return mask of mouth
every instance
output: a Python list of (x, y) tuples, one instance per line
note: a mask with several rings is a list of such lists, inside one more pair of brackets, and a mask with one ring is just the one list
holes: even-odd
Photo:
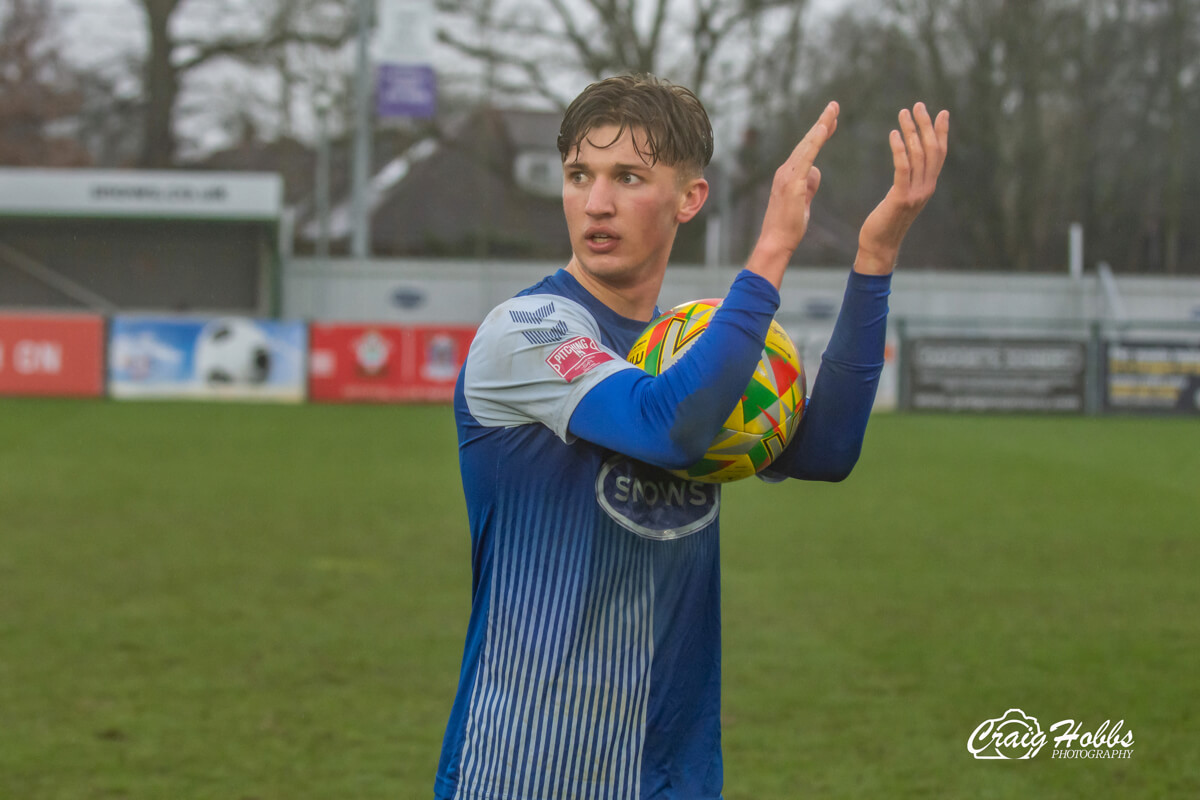
[(584, 238), (589, 248), (594, 252), (607, 252), (616, 247), (620, 240), (620, 236), (609, 230), (589, 230), (585, 232)]

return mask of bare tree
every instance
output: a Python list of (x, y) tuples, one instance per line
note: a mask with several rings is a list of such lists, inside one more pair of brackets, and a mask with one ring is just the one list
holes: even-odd
[[(885, 0), (857, 8), (840, 21), (825, 52), (827, 65), (813, 70), (809, 90), (841, 98), (846, 112), (828, 157), (855, 187), (870, 179), (852, 163), (839, 163), (842, 144), (870, 126), (872, 138), (893, 124), (893, 109), (921, 98), (953, 110), (954, 141), (943, 176), (944, 187), (908, 247), (929, 246), (933, 259), (969, 266), (1027, 270), (1057, 270), (1066, 266), (1067, 230), (1073, 221), (1085, 224), (1088, 263), (1107, 260), (1126, 269), (1187, 270), (1188, 254), (1196, 251), (1196, 234), (1183, 222), (1200, 211), (1197, 148), (1183, 132), (1195, 126), (1200, 105), (1193, 85), (1200, 76), (1200, 1), (1188, 0)], [(825, 198), (848, 208), (870, 193), (831, 187)], [(855, 143), (852, 156), (871, 163), (867, 140)], [(939, 231), (938, 238), (922, 240), (922, 231)]]
[[(802, 13), (808, 0), (604, 0), (584, 0), (578, 4), (566, 0), (439, 0), (438, 7), (444, 17), (464, 23), (444, 25), (438, 38), (485, 71), (490, 87), (501, 95), (537, 96), (563, 108), (573, 95), (578, 78), (596, 79), (623, 72), (652, 73), (683, 83), (703, 97), (713, 88), (723, 47), (738, 37), (752, 38), (752, 24), (774, 9)], [(760, 47), (765, 34), (762, 29), (756, 31)]]
[(49, 0), (9, 0), (6, 10), (0, 13), (0, 163), (11, 165), (71, 166), (87, 163), (87, 153), (70, 135), (74, 120), (82, 104), (81, 77), (68, 66), (62, 56), (57, 29), (58, 19)]
[[(1197, 115), (1194, 85), (1200, 76), (1200, 60), (1196, 54), (1200, 46), (1199, 4), (1193, 0), (1161, 0), (1151, 4), (1153, 40), (1157, 42), (1158, 58), (1155, 62), (1156, 86), (1160, 87), (1154, 105), (1162, 110), (1162, 228), (1163, 268), (1169, 273), (1179, 272), (1182, 266), (1188, 202), (1186, 192), (1190, 167), (1193, 189), (1196, 183), (1195, 172), (1200, 165), (1193, 146), (1188, 153), (1185, 131), (1193, 130)], [(1190, 210), (1198, 210), (1193, 197)]]
[[(144, 107), (143, 137), (140, 167), (167, 167), (175, 162), (179, 149), (181, 112), (199, 113), (198, 102), (184, 108), (180, 96), (201, 71), (222, 63), (239, 66), (241, 81), (256, 70), (270, 74), (279, 93), (271, 105), (284, 127), (290, 126), (294, 86), (301, 80), (313, 80), (311, 70), (317, 53), (335, 53), (344, 47), (352, 34), (350, 4), (344, 0), (275, 0), (253, 3), (230, 0), (139, 0), (145, 15), (149, 44), (143, 67)], [(258, 92), (252, 88), (245, 92), (238, 114), (245, 120), (253, 120)]]
[(1072, 0), (948, 0), (889, 0), (892, 25), (910, 35), (917, 60), (913, 88), (939, 98), (953, 109), (956, 145), (946, 171), (948, 182), (956, 184), (960, 224), (968, 231), (974, 251), (1017, 270), (1034, 269), (1045, 256), (1050, 237), (1064, 238), (1069, 220), (1058, 220), (1051, 211), (1057, 193), (1050, 165), (1065, 154), (1054, 129), (1057, 115), (1049, 113), (1065, 101), (1061, 79), (1067, 58), (1063, 39), (1070, 29)]

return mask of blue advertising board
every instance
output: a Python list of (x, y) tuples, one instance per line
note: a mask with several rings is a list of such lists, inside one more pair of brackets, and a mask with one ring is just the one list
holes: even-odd
[(169, 398), (224, 399), (299, 402), (305, 400), (307, 329), (304, 323), (229, 317), (206, 319), (158, 317), (116, 316), (109, 325), (108, 390), (113, 398)]

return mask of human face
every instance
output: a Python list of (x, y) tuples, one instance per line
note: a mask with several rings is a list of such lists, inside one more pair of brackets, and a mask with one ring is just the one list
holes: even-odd
[(608, 291), (626, 294), (653, 285), (653, 299), (657, 296), (678, 225), (694, 217), (707, 195), (707, 182), (698, 177), (688, 179), (672, 166), (660, 162), (650, 165), (639, 152), (634, 137), (641, 142), (641, 130), (627, 129), (618, 136), (618, 126), (592, 128), (564, 163), (564, 209), (574, 257), (569, 268), (594, 293), (598, 285)]

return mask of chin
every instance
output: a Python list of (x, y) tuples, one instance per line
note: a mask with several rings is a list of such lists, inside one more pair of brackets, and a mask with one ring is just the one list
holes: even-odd
[(578, 259), (583, 270), (590, 275), (612, 285), (626, 285), (635, 283), (644, 272), (636, 266), (624, 263), (605, 257), (597, 258), (590, 257), (583, 259)]
[(615, 285), (631, 285), (643, 280), (652, 269), (650, 260), (633, 261), (619, 254), (597, 254), (576, 250), (575, 258), (585, 272), (607, 283)]

